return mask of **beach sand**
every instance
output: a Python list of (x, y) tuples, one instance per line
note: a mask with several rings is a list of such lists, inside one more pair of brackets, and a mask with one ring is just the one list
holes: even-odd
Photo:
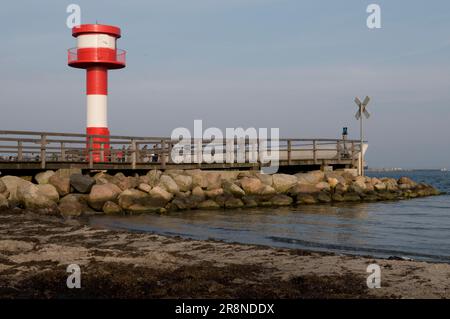
[[(235, 244), (212, 241), (200, 241), (150, 234), (98, 229), (88, 226), (81, 220), (63, 220), (57, 217), (41, 216), (18, 209), (0, 212), (0, 298), (450, 298), (450, 264), (444, 264), (397, 260), (376, 259), (370, 257), (348, 256), (291, 249), (282, 249), (251, 245)], [(81, 268), (81, 289), (68, 289), (65, 282), (70, 274), (65, 271), (69, 264), (78, 264)], [(381, 267), (381, 289), (369, 289), (366, 284), (368, 265), (374, 263)]]

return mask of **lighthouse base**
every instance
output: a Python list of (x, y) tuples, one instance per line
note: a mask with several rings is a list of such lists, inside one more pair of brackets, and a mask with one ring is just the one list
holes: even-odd
[[(110, 160), (111, 154), (109, 142), (110, 130), (106, 127), (89, 127), (86, 129), (87, 139), (87, 143), (86, 147), (87, 151), (87, 157), (89, 161), (89, 150), (91, 141), (90, 140), (92, 135), (92, 147), (93, 151), (92, 154), (94, 162), (109, 162)], [(98, 135), (102, 135), (98, 137)]]

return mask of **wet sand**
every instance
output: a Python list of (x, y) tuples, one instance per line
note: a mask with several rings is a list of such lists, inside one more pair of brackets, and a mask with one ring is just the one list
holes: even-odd
[[(450, 298), (450, 264), (443, 264), (340, 255), (289, 249), (277, 249), (263, 246), (223, 243), (211, 240), (207, 241), (188, 240), (177, 237), (167, 237), (158, 235), (101, 229), (88, 226), (81, 220), (63, 220), (57, 217), (41, 216), (18, 209), (0, 212), (0, 298)], [(66, 269), (69, 264), (78, 264), (81, 268), (81, 289), (68, 289), (66, 285), (67, 274)], [(366, 284), (367, 266), (374, 263), (381, 267), (381, 289), (369, 289)]]

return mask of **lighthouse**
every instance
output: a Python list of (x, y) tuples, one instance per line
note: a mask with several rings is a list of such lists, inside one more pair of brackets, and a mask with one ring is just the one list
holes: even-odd
[[(105, 137), (92, 137), (93, 142), (92, 146), (94, 150), (93, 154), (95, 162), (105, 161), (108, 154), (109, 146), (109, 131), (107, 117), (108, 75), (108, 70), (120, 69), (125, 67), (126, 52), (117, 48), (117, 41), (121, 36), (121, 31), (119, 27), (107, 25), (95, 24), (83, 24), (72, 28), (72, 36), (77, 39), (77, 46), (68, 50), (68, 65), (72, 67), (86, 70), (87, 119), (86, 132), (89, 141), (89, 135), (101, 135)], [(104, 151), (105, 158), (101, 158), (101, 154), (100, 150)]]

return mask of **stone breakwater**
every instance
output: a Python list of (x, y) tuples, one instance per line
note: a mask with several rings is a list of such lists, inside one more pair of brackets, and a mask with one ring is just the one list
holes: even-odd
[(144, 175), (125, 176), (122, 172), (113, 176), (101, 171), (94, 176), (83, 175), (79, 169), (61, 169), (59, 170), (42, 172), (33, 177), (4, 176), (0, 178), (0, 210), (20, 207), (43, 214), (62, 215), (66, 217), (100, 213), (112, 214), (127, 213), (163, 213), (169, 211), (196, 209), (206, 209), (272, 207), (339, 202), (366, 202), (390, 200), (397, 200), (436, 195), (441, 193), (432, 186), (422, 183), (417, 183), (406, 177), (398, 179), (356, 176), (352, 170), (326, 172), (316, 171), (292, 175), (284, 174), (265, 175), (255, 171), (212, 171), (190, 170), (169, 170), (165, 171), (153, 170)]

